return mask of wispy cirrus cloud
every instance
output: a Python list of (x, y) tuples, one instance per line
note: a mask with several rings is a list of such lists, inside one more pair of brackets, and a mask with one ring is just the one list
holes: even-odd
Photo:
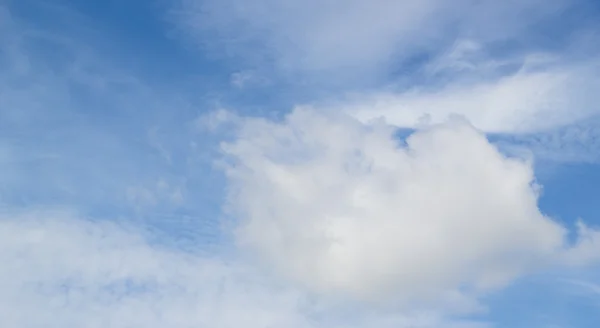
[[(550, 133), (557, 137), (560, 129), (597, 116), (600, 110), (595, 102), (595, 91), (599, 86), (598, 73), (596, 23), (588, 13), (597, 9), (587, 1), (557, 1), (543, 2), (532, 0), (515, 2), (463, 1), (448, 3), (441, 1), (363, 1), (339, 2), (291, 1), (281, 2), (265, 0), (247, 2), (239, 1), (220, 2), (187, 0), (175, 2), (173, 19), (184, 35), (200, 45), (200, 49), (228, 55), (243, 67), (248, 67), (303, 90), (312, 89), (315, 97), (307, 102), (320, 110), (345, 111), (364, 121), (380, 117), (397, 126), (412, 128), (425, 122), (437, 123), (454, 114), (462, 115), (478, 128), (490, 133), (525, 134)], [(537, 145), (533, 152), (544, 158), (556, 158), (555, 145)], [(579, 154), (568, 158), (596, 156), (572, 147), (572, 141), (563, 140), (560, 147)]]
[[(4, 70), (0, 77), (0, 122), (1, 174), (0, 201), (6, 206), (63, 206), (115, 220), (122, 216), (157, 229), (183, 234), (195, 240), (202, 239), (207, 243), (213, 243), (219, 233), (218, 223), (211, 216), (218, 216), (218, 193), (204, 193), (202, 188), (210, 188), (209, 180), (218, 180), (215, 174), (198, 175), (191, 172), (211, 165), (203, 157), (209, 152), (203, 140), (197, 140), (192, 146), (193, 128), (185, 122), (197, 115), (197, 110), (186, 97), (150, 82), (123, 65), (118, 55), (109, 51), (111, 47), (103, 47), (102, 33), (89, 26), (75, 29), (83, 18), (58, 8), (41, 8), (61, 17), (60, 27), (27, 20), (3, 5), (1, 37), (6, 50), (0, 53), (0, 66)], [(196, 207), (204, 207), (207, 213), (197, 214)], [(174, 212), (181, 215), (180, 221)]]
[[(262, 0), (247, 2), (234, 0), (225, 2), (187, 0), (175, 5), (174, 18), (182, 27), (185, 33), (197, 38), (202, 45), (211, 47), (211, 40), (223, 46), (234, 56), (239, 56), (250, 61), (272, 59), (279, 68), (293, 72), (306, 71), (323, 77), (332, 72), (344, 76), (345, 71), (379, 73), (395, 62), (404, 60), (423, 51), (436, 51), (447, 46), (447, 41), (459, 37), (469, 37), (488, 42), (500, 41), (515, 38), (526, 29), (529, 24), (555, 16), (570, 4), (560, 1), (541, 2), (534, 0), (516, 2), (474, 1), (467, 0), (450, 3), (435, 0), (421, 1), (399, 1), (391, 0), (369, 1), (281, 1)], [(207, 33), (217, 33), (219, 40), (212, 40)]]
[[(436, 59), (424, 71), (423, 83), (415, 83), (406, 90), (393, 92), (378, 92), (354, 97), (338, 106), (339, 110), (346, 111), (364, 121), (380, 117), (397, 126), (413, 128), (424, 121), (431, 123), (439, 123), (451, 115), (462, 115), (478, 128), (489, 133), (532, 133), (562, 127), (599, 114), (600, 109), (594, 100), (595, 92), (600, 85), (596, 72), (600, 69), (600, 63), (592, 59), (581, 62), (571, 62), (548, 54), (538, 53), (498, 61), (488, 56), (476, 43), (464, 41), (457, 44), (453, 50)], [(440, 76), (444, 83), (437, 82), (436, 76)]]

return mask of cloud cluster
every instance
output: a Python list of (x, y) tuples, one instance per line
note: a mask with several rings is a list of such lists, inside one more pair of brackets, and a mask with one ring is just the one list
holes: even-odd
[[(12, 19), (10, 12), (0, 5), (0, 39), (7, 50), (0, 52), (0, 137), (0, 322), (5, 327), (149, 327), (263, 327), (392, 327), (396, 328), (487, 327), (485, 323), (451, 320), (448, 316), (482, 310), (476, 299), (483, 292), (506, 285), (516, 278), (549, 266), (580, 266), (599, 260), (600, 232), (580, 223), (574, 244), (567, 241), (568, 229), (541, 213), (537, 205), (539, 191), (530, 162), (502, 155), (478, 129), (488, 132), (532, 132), (568, 124), (596, 113), (590, 100), (597, 85), (595, 61), (572, 65), (552, 57), (524, 57), (515, 62), (500, 62), (481, 49), (494, 42), (513, 38), (528, 24), (553, 15), (564, 3), (535, 0), (504, 2), (486, 0), (364, 1), (184, 0), (180, 24), (192, 34), (219, 31), (219, 42), (228, 43), (237, 57), (256, 55), (276, 65), (265, 70), (345, 79), (345, 72), (367, 78), (421, 52), (442, 53), (450, 43), (452, 50), (431, 60), (417, 75), (435, 82), (393, 92), (365, 92), (358, 101), (344, 102), (330, 112), (299, 108), (279, 122), (220, 111), (195, 123), (213, 133), (225, 124), (230, 130), (221, 150), (226, 187), (209, 165), (213, 140), (195, 140), (183, 129), (198, 103), (187, 103), (196, 96), (169, 94), (170, 87), (154, 88), (131, 72), (114, 66), (107, 57), (88, 52), (88, 39), (55, 35)], [(217, 203), (222, 186), (229, 189), (225, 209), (234, 221), (233, 236), (241, 254), (232, 252), (219, 230)], [(245, 67), (230, 76), (231, 87), (247, 89), (256, 84), (273, 85), (262, 69)], [(99, 214), (93, 218), (71, 212), (30, 210), (41, 203)], [(405, 140), (397, 138), (392, 125), (414, 127), (416, 122), (427, 124)], [(191, 236), (194, 253), (183, 250), (183, 240)], [(445, 120), (453, 112), (467, 117), (474, 126), (461, 119)], [(264, 265), (260, 271), (242, 255), (249, 255)], [(455, 44), (451, 33), (475, 40)], [(587, 145), (587, 138), (571, 140)]]
[[(552, 133), (558, 135), (557, 129), (600, 115), (594, 93), (600, 86), (598, 78), (597, 39), (594, 23), (588, 24), (581, 13), (591, 10), (585, 1), (480, 1), (462, 0), (450, 2), (437, 0), (417, 1), (378, 0), (326, 1), (294, 1), (253, 0), (201, 1), (176, 1), (174, 20), (191, 39), (202, 44), (202, 50), (211, 49), (235, 58), (238, 65), (297, 86), (304, 92), (309, 90), (327, 103), (326, 108), (347, 112), (363, 122), (382, 116), (391, 124), (403, 127), (414, 127), (422, 122), (439, 123), (454, 113), (465, 116), (474, 126), (486, 132), (516, 134)], [(587, 158), (596, 156), (585, 150), (575, 149), (570, 140), (559, 140), (560, 147), (571, 154), (569, 158)], [(536, 144), (535, 154), (549, 158), (559, 157), (554, 145)], [(553, 40), (548, 40), (546, 33), (553, 33)], [(356, 92), (349, 96), (343, 92), (350, 90)], [(565, 23), (564, 34), (558, 27)]]
[(181, 328), (198, 327), (222, 328), (245, 327), (289, 327), (293, 328), (324, 327), (370, 327), (375, 323), (380, 327), (486, 327), (475, 322), (446, 320), (440, 313), (410, 314), (355, 310), (351, 313), (346, 309), (328, 305), (296, 290), (277, 283), (241, 262), (216, 258), (214, 253), (208, 256), (166, 249), (150, 244), (139, 235), (138, 227), (127, 227), (104, 221), (93, 221), (69, 211), (46, 210), (13, 211), (4, 209), (0, 215), (0, 321), (4, 327), (38, 328), (45, 327), (119, 328), (142, 327), (154, 328), (165, 327)]
[(540, 212), (537, 205), (538, 192), (530, 163), (502, 155), (483, 135), (462, 119), (453, 119), (443, 124), (430, 126), (413, 134), (402, 145), (394, 135), (394, 129), (382, 122), (365, 125), (345, 116), (321, 114), (310, 109), (298, 109), (280, 122), (251, 118), (241, 124), (237, 140), (221, 146), (228, 161), (226, 172), (230, 187), (228, 205), (237, 222), (235, 234), (239, 247), (249, 251), (279, 273), (316, 292), (348, 296), (363, 300), (394, 300), (412, 304), (459, 292), (474, 293), (503, 286), (519, 276), (546, 266), (561, 263), (566, 253), (597, 254), (597, 232), (581, 233), (586, 245), (572, 249), (566, 243), (566, 229)]

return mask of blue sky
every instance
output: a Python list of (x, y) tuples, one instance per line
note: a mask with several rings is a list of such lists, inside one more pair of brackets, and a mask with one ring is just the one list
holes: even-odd
[(600, 185), (600, 108), (596, 99), (599, 88), (600, 4), (586, 0), (526, 0), (515, 2), (456, 0), (398, 1), (155, 0), (151, 1), (0, 0), (0, 262), (0, 321), (6, 327), (400, 327), (595, 327), (600, 318), (600, 211), (595, 201)]

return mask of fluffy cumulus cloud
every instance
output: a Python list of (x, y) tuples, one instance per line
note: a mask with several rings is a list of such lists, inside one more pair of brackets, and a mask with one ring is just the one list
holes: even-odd
[(240, 247), (248, 250), (279, 273), (319, 293), (348, 296), (363, 300), (393, 300), (412, 304), (464, 293), (469, 294), (503, 286), (522, 274), (550, 265), (562, 263), (567, 253), (594, 253), (597, 234), (591, 230), (582, 231), (582, 247), (569, 248), (566, 241), (566, 229), (539, 211), (537, 204), (538, 192), (530, 162), (504, 156), (477, 130), (460, 118), (419, 130), (401, 143), (394, 135), (394, 129), (382, 122), (365, 125), (345, 116), (319, 114), (311, 109), (298, 109), (280, 122), (251, 118), (241, 123), (238, 138), (222, 146), (227, 159), (226, 172), (230, 183), (229, 208), (237, 221), (235, 236)]

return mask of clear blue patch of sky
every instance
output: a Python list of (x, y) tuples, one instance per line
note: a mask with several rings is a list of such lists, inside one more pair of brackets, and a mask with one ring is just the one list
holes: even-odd
[(542, 196), (539, 201), (539, 206), (545, 213), (562, 221), (571, 222), (579, 218), (581, 218), (589, 223), (600, 227), (600, 205), (599, 201), (600, 187), (600, 164), (592, 163), (564, 163), (560, 165), (554, 164), (555, 168), (547, 174), (538, 175), (538, 180), (543, 186)]
[[(174, 84), (180, 87), (186, 86), (203, 90), (209, 87), (216, 89), (228, 86), (229, 82), (228, 74), (232, 69), (227, 62), (204, 54), (183, 43), (176, 36), (176, 32), (167, 19), (166, 6), (154, 1), (114, 1), (58, 0), (50, 2), (41, 0), (12, 1), (9, 7), (13, 16), (31, 26), (49, 33), (66, 36), (75, 40), (95, 53), (106, 58), (117, 68), (126, 70), (152, 84), (158, 84), (164, 87)], [(40, 54), (56, 56), (51, 47), (40, 49)]]
[(583, 292), (576, 287), (560, 279), (560, 275), (556, 276), (548, 275), (535, 275), (520, 280), (499, 293), (495, 293), (485, 300), (491, 311), (488, 317), (499, 328), (562, 327), (595, 328), (600, 320), (600, 298), (591, 294)]

